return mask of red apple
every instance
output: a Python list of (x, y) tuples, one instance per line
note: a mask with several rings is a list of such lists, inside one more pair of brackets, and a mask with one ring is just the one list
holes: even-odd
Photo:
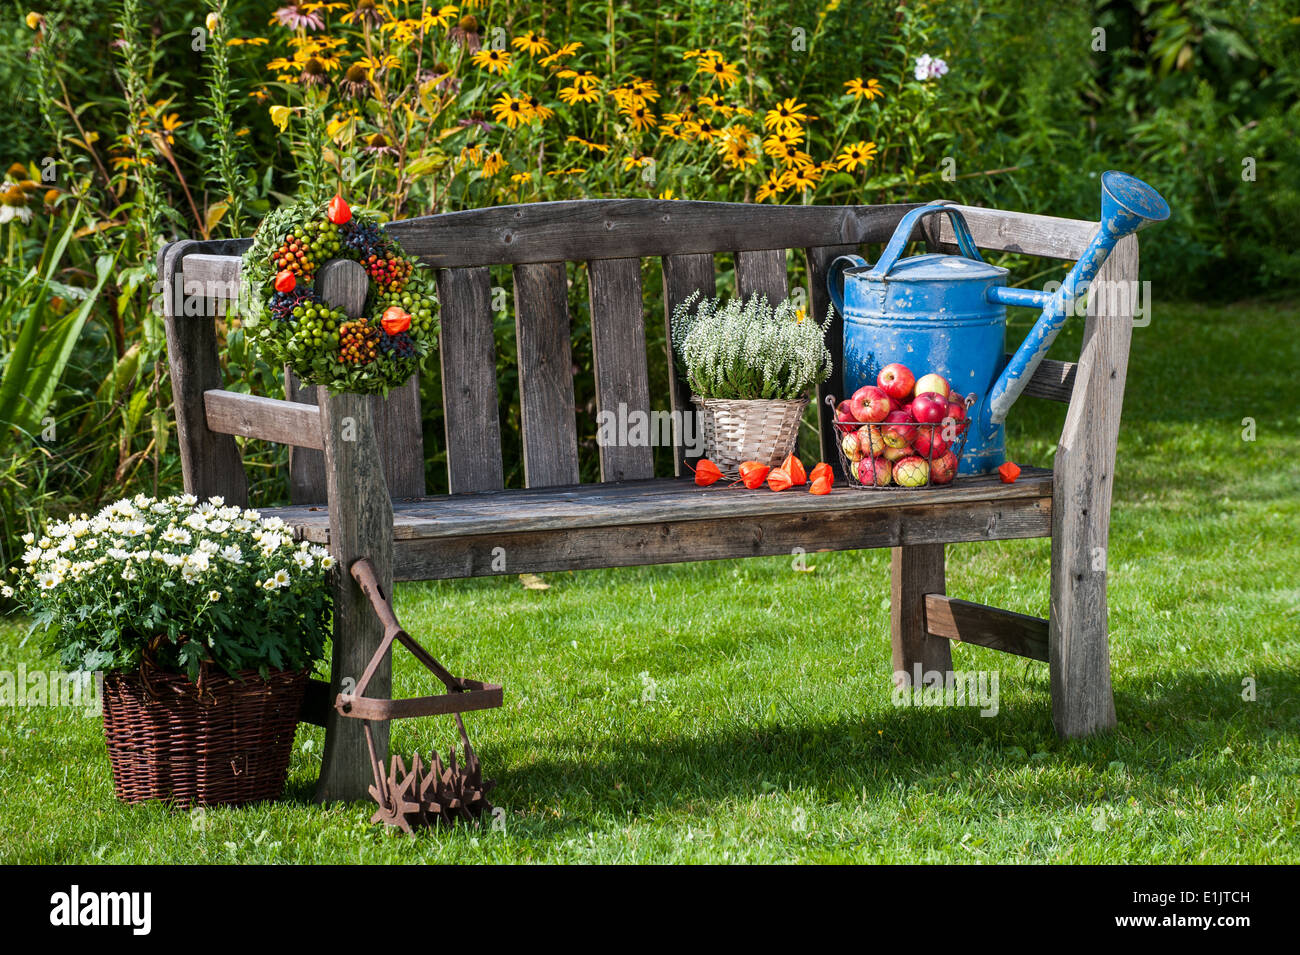
[(846, 399), (840, 402), (837, 408), (835, 418), (836, 426), (843, 432), (848, 432), (856, 429), (857, 424), (857, 420), (854, 416), (851, 409), (850, 401)]
[(931, 392), (936, 393), (946, 399), (950, 394), (950, 388), (946, 380), (938, 374), (931, 373), (923, 376), (916, 382), (914, 392), (917, 396)]
[(927, 461), (920, 457), (914, 455), (902, 459), (893, 465), (893, 480), (902, 487), (919, 487), (928, 484), (930, 467)]
[(864, 459), (857, 463), (857, 478), (862, 485), (886, 486), (892, 482), (892, 467), (889, 462), (881, 458), (877, 458), (873, 461)]
[(909, 415), (903, 411), (894, 411), (886, 418), (883, 433), (885, 443), (890, 447), (901, 448), (910, 445), (916, 436), (917, 429)]
[(883, 367), (878, 376), (877, 384), (891, 397), (900, 401), (904, 401), (910, 396), (915, 385), (915, 378), (910, 369), (900, 363), (892, 363)]
[(950, 450), (930, 461), (930, 480), (936, 484), (946, 484), (951, 483), (957, 472), (959, 463), (955, 453)]
[(933, 392), (926, 392), (918, 395), (911, 403), (911, 411), (914, 420), (924, 423), (940, 423), (947, 414), (948, 403), (943, 395)]
[(899, 448), (886, 447), (882, 453), (883, 458), (887, 461), (894, 462), (914, 454), (913, 450), (907, 446)]
[(883, 421), (892, 409), (890, 396), (880, 387), (868, 385), (860, 388), (854, 393), (850, 401), (852, 413), (857, 421), (865, 423)]
[(859, 428), (857, 433), (859, 446), (863, 454), (879, 455), (885, 452), (887, 448), (883, 435), (883, 428), (878, 425), (866, 425)]
[(936, 425), (927, 425), (919, 428), (918, 436), (913, 442), (913, 447), (918, 455), (931, 461), (948, 451), (949, 444), (942, 433), (941, 427)]
[(859, 437), (857, 433), (851, 433), (844, 436), (841, 443), (841, 447), (846, 458), (851, 462), (856, 462), (862, 459), (864, 455), (864, 450), (859, 441)]

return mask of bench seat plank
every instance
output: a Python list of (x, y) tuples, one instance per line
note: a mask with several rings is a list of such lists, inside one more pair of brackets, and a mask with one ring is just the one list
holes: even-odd
[[(721, 521), (786, 516), (813, 519), (834, 513), (839, 521), (852, 521), (855, 513), (867, 511), (924, 511), (929, 505), (950, 504), (961, 506), (979, 502), (1036, 501), (1052, 497), (1052, 471), (1026, 467), (1015, 484), (1003, 484), (997, 475), (961, 478), (953, 485), (911, 490), (862, 491), (840, 486), (824, 497), (793, 489), (780, 494), (719, 486), (704, 488), (671, 478), (627, 482), (493, 491), (394, 501), (394, 536), (397, 541), (449, 540), (462, 537), (555, 532), (701, 521)], [(263, 511), (264, 515), (280, 517), (307, 540), (328, 543), (328, 508), (294, 506)]]

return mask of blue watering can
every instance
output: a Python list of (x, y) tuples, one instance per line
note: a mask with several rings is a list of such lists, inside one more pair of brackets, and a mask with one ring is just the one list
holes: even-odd
[[(1019, 397), (1071, 313), (1074, 300), (1093, 279), (1118, 241), (1147, 224), (1168, 219), (1170, 206), (1151, 186), (1122, 172), (1108, 171), (1102, 175), (1101, 219), (1097, 233), (1055, 293), (1007, 287), (1007, 269), (984, 262), (959, 210), (938, 203), (913, 209), (904, 216), (874, 267), (857, 255), (844, 255), (833, 261), (827, 278), (831, 299), (844, 320), (844, 386), (846, 397), (864, 384), (874, 384), (880, 368), (895, 361), (906, 365), (918, 376), (933, 372), (943, 376), (957, 393), (977, 396), (959, 474), (980, 474), (994, 470), (1005, 460), (1003, 426), (1009, 408)], [(919, 219), (942, 213), (950, 217), (961, 255), (927, 254), (899, 259)], [(1040, 318), (1008, 362), (1005, 358), (1005, 305), (1042, 308)]]

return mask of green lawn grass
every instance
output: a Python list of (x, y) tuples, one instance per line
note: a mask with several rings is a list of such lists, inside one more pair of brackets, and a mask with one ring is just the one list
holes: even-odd
[[(1295, 302), (1228, 306), (1164, 305), (1135, 336), (1121, 438), (1109, 561), (1111, 654), (1119, 729), (1103, 737), (1065, 743), (1052, 732), (1046, 665), (967, 646), (953, 648), (957, 668), (1000, 671), (1000, 710), (994, 718), (959, 708), (895, 709), (889, 692), (888, 553), (811, 554), (806, 573), (777, 558), (549, 576), (549, 591), (525, 590), (512, 578), (400, 586), (396, 595), (399, 617), (453, 671), (504, 683), (506, 706), (466, 718), (503, 812), (500, 828), (399, 836), (370, 825), (363, 805), (320, 808), (309, 801), (321, 754), (322, 730), (300, 727), (286, 799), (274, 805), (190, 814), (114, 802), (99, 721), (65, 709), (0, 710), (0, 862), (219, 862), (685, 861), (1300, 862), (1296, 804), (1300, 766), (1300, 541), (1300, 391)], [(1019, 611), (1046, 615), (1048, 541), (952, 545), (948, 565), (949, 593)], [(1064, 406), (1026, 399), (1012, 414), (1010, 452), (1020, 463), (1049, 464)], [(0, 669), (49, 666), (16, 621), (0, 632)], [(399, 752), (452, 741), (450, 720), (403, 721), (393, 733)], [(399, 652), (396, 693), (430, 692), (428, 674)], [(1079, 346), (1077, 321), (1056, 350), (1066, 358)], [(1247, 416), (1256, 422), (1255, 441), (1242, 438)]]

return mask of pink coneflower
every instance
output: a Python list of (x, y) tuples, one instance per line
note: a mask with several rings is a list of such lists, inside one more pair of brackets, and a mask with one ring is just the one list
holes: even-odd
[(476, 127), (480, 129), (484, 132), (489, 132), (493, 129), (493, 125), (485, 119), (484, 114), (480, 112), (473, 112), (469, 118), (458, 120), (458, 125), (464, 127)]
[(303, 66), (299, 81), (303, 86), (321, 88), (328, 85), (329, 79), (324, 65), (318, 58), (310, 57)]
[(458, 93), (462, 85), (462, 81), (452, 75), (450, 67), (443, 63), (438, 63), (431, 69), (422, 69), (416, 79), (421, 86), (432, 82), (436, 83), (435, 88), (438, 92), (453, 93)]
[(324, 20), (317, 11), (307, 12), (294, 4), (277, 9), (273, 15), (273, 22), (294, 29), (301, 29), (320, 30), (324, 28)]
[(377, 27), (383, 23), (383, 16), (373, 0), (360, 0), (355, 9), (351, 14), (343, 16), (344, 21), (361, 22), (373, 27)]
[(362, 148), (362, 152), (373, 154), (381, 154), (396, 155), (397, 150), (391, 146), (386, 138), (381, 133), (375, 133), (365, 138), (365, 144)]
[(339, 83), (339, 87), (343, 94), (351, 98), (357, 99), (366, 97), (371, 92), (371, 85), (366, 69), (357, 63), (348, 68)]
[(453, 42), (464, 47), (470, 53), (476, 52), (482, 47), (482, 41), (478, 32), (479, 28), (477, 19), (472, 15), (466, 15), (459, 20), (457, 24), (449, 30), (448, 35)]

